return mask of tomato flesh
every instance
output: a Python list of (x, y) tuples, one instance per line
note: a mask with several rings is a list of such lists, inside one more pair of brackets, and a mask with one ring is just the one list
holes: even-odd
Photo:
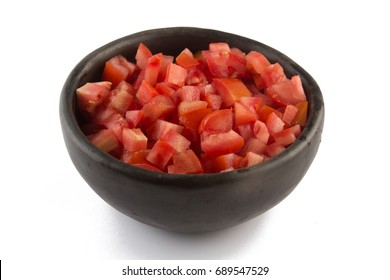
[(76, 90), (77, 108), (79, 112), (81, 129), (92, 143), (101, 150), (128, 164), (155, 172), (162, 172), (174, 174), (192, 174), (226, 172), (259, 164), (281, 153), (296, 141), (306, 124), (308, 115), (308, 105), (300, 76), (287, 77), (282, 66), (277, 62), (271, 64), (263, 54), (257, 51), (251, 51), (247, 54), (225, 42), (212, 42), (206, 50), (195, 50), (195, 53), (186, 48), (177, 55), (154, 53), (143, 43), (139, 44), (135, 57), (131, 60), (120, 55), (114, 56), (106, 62), (102, 74), (103, 81), (87, 83)]

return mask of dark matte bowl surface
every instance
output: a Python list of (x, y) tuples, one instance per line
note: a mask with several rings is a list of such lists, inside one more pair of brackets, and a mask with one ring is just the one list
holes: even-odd
[[(213, 30), (184, 27), (173, 27), (146, 31), (127, 36), (112, 42), (92, 52), (77, 64), (66, 80), (60, 97), (60, 116), (64, 140), (70, 156), (78, 171), (94, 191), (109, 204), (125, 214), (143, 223), (173, 231), (188, 232), (197, 232), (217, 230), (233, 226), (253, 218), (268, 210), (280, 202), (295, 188), (307, 171), (317, 152), (320, 143), (324, 120), (324, 104), (320, 89), (312, 77), (296, 63), (278, 51), (256, 41), (236, 35)], [(261, 164), (247, 168), (229, 172), (203, 175), (177, 175), (157, 173), (128, 165), (99, 150), (86, 139), (78, 125), (75, 110), (75, 90), (87, 82), (99, 80), (105, 63), (111, 57), (120, 54), (133, 61), (139, 42), (146, 44), (153, 53), (161, 52), (176, 56), (186, 47), (194, 51), (208, 48), (209, 42), (227, 42), (232, 47), (237, 47), (245, 52), (256, 50), (261, 52), (272, 62), (279, 62), (283, 67), (287, 76), (300, 75), (309, 104), (309, 111), (307, 125), (298, 139), (288, 149), (277, 156)]]

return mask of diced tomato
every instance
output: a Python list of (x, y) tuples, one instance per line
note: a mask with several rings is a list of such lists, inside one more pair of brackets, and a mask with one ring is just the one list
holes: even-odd
[(161, 63), (160, 70), (158, 76), (158, 82), (162, 82), (166, 79), (165, 78), (167, 72), (167, 69), (169, 64), (173, 63), (174, 57), (169, 55), (163, 55)]
[(147, 82), (152, 86), (155, 86), (157, 82), (159, 73), (161, 66), (163, 58), (162, 52), (157, 54), (152, 56), (148, 58), (145, 68), (145, 72), (144, 79)]
[(265, 149), (265, 154), (269, 156), (270, 157), (274, 157), (276, 156), (285, 150), (286, 148), (282, 145), (276, 142), (273, 143), (267, 146), (266, 151)]
[(124, 128), (122, 132), (122, 142), (125, 149), (130, 152), (133, 152), (147, 149), (147, 141), (148, 141), (147, 137), (143, 134), (142, 130), (138, 128), (132, 129), (128, 128)]
[(133, 99), (133, 95), (129, 94), (127, 90), (120, 88), (116, 88), (110, 92), (107, 98), (108, 100), (107, 99), (108, 104), (106, 106), (118, 112), (119, 114), (124, 115), (125, 113), (129, 108), (131, 104)]
[(188, 69), (186, 78), (185, 83), (187, 85), (200, 86), (209, 84), (207, 78), (203, 72), (198, 69)]
[(178, 112), (180, 123), (187, 127), (191, 129), (197, 130), (199, 126), (200, 123), (205, 116), (211, 112), (211, 108), (207, 108), (207, 102), (203, 101), (183, 101), (179, 104), (178, 108)]
[(173, 164), (169, 166), (168, 167), (168, 173), (177, 174), (192, 174), (203, 173), (203, 168), (201, 163), (199, 159), (195, 153), (191, 149), (178, 153), (174, 154), (173, 157)]
[(186, 69), (187, 69), (198, 66), (199, 64), (198, 60), (194, 58), (192, 53), (189, 49), (185, 48), (176, 58), (176, 63), (182, 67)]
[(217, 42), (215, 43), (210, 43), (209, 46), (209, 50), (213, 52), (221, 52), (223, 51), (230, 52), (230, 48), (228, 44), (223, 42)]
[(295, 105), (300, 102), (306, 101), (306, 97), (304, 93), (300, 77), (298, 76), (294, 76), (289, 80), (284, 80), (277, 83), (266, 89), (266, 94), (268, 95), (277, 103), (285, 106), (289, 104)]
[(234, 102), (239, 100), (243, 97), (247, 97), (251, 96), (251, 93), (246, 87), (242, 81), (238, 79), (228, 78), (227, 79), (221, 78), (215, 78), (213, 81), (213, 85), (216, 90), (221, 97), (222, 97), (224, 105), (227, 107), (231, 107), (234, 103)]
[(229, 76), (228, 64), (229, 56), (229, 52), (227, 51), (218, 52), (208, 51), (202, 51), (202, 56), (204, 59), (212, 76), (216, 78), (228, 78)]
[(143, 117), (144, 112), (141, 110), (130, 110), (125, 113), (125, 118), (128, 123), (129, 127), (129, 128), (133, 128), (137, 127), (137, 126), (141, 121)]
[(136, 65), (119, 55), (107, 60), (102, 76), (105, 80), (101, 82), (88, 83), (76, 90), (77, 104), (81, 129), (94, 145), (118, 159), (137, 167), (157, 172), (166, 172), (174, 174), (189, 174), (225, 172), (258, 164), (282, 152), (299, 137), (307, 121), (308, 105), (300, 77), (287, 78), (281, 65), (277, 63), (271, 64), (261, 52), (252, 51), (247, 54), (224, 42), (210, 43), (208, 50), (196, 50), (195, 55), (189, 49), (185, 49), (176, 57), (159, 53), (154, 55), (142, 42), (138, 47), (135, 59)]
[(136, 94), (137, 97), (140, 103), (143, 105), (147, 104), (148, 102), (156, 96), (159, 95), (158, 91), (148, 82), (145, 80), (143, 80)]
[(141, 150), (133, 152), (132, 152), (125, 150), (123, 152), (121, 158), (122, 161), (127, 163), (130, 164), (149, 164), (149, 163), (146, 159), (146, 158), (150, 151), (151, 150), (147, 149), (145, 150)]
[(253, 165), (258, 164), (264, 161), (265, 160), (265, 156), (264, 155), (260, 155), (256, 153), (252, 152), (248, 152), (244, 158), (243, 161), (243, 167), (248, 167)]
[(257, 119), (257, 114), (254, 112), (250, 110), (250, 108), (238, 101), (234, 102), (234, 122), (235, 126), (239, 126), (244, 125), (250, 123), (254, 123)]
[(155, 166), (162, 170), (164, 170), (171, 159), (175, 151), (175, 149), (168, 143), (164, 141), (160, 140), (158, 140), (154, 145), (147, 156), (146, 159)]
[(198, 87), (194, 86), (184, 86), (180, 89), (180, 96), (182, 101), (196, 101), (200, 100), (200, 90)]
[(136, 62), (136, 64), (140, 69), (144, 69), (146, 67), (147, 61), (152, 55), (152, 52), (142, 43), (140, 43), (135, 56)]
[(298, 110), (296, 114), (295, 118), (292, 123), (293, 125), (298, 124), (303, 127), (306, 125), (307, 115), (308, 103), (307, 101), (304, 101), (300, 102), (295, 105)]
[(231, 109), (225, 109), (221, 110), (216, 110), (206, 115), (202, 120), (200, 124), (198, 129), (199, 133), (206, 133), (202, 135), (207, 135), (219, 133), (228, 132), (233, 129), (233, 114)]
[(267, 88), (281, 81), (286, 80), (287, 80), (287, 78), (282, 67), (279, 63), (274, 63), (276, 64), (271, 64), (266, 67), (261, 73), (261, 77), (263, 88)]
[(244, 156), (249, 152), (253, 152), (257, 154), (263, 154), (265, 151), (267, 146), (268, 145), (261, 140), (253, 137), (250, 137), (245, 143), (243, 147), (240, 152), (241, 155)]
[(157, 119), (166, 117), (167, 115), (175, 109), (175, 105), (170, 98), (164, 95), (158, 95), (154, 97), (148, 102), (148, 103), (144, 105), (142, 109), (143, 113), (143, 119), (142, 121), (145, 126), (148, 126), (157, 120)]
[(160, 169), (150, 164), (144, 163), (140, 163), (138, 164), (131, 164), (134, 166), (148, 170), (156, 172), (158, 172), (162, 173), (163, 171)]
[(214, 94), (209, 94), (205, 96), (204, 99), (208, 104), (208, 107), (214, 110), (219, 110), (222, 104), (222, 97), (220, 95)]
[(291, 127), (278, 132), (273, 135), (274, 140), (278, 143), (285, 147), (293, 143), (296, 139), (295, 132), (293, 128)]
[(119, 55), (112, 58), (106, 62), (103, 72), (102, 76), (102, 80), (104, 81), (108, 81), (112, 83), (112, 87), (115, 88), (120, 82), (125, 80), (129, 78), (132, 74), (136, 68), (134, 64), (130, 62), (124, 57), (120, 55)]
[(174, 130), (178, 133), (181, 134), (183, 131), (184, 127), (164, 120), (158, 119), (151, 125), (151, 126), (147, 128), (146, 132), (149, 139), (156, 141), (161, 139), (169, 130)]
[(180, 66), (173, 63), (170, 63), (167, 67), (165, 79), (165, 82), (167, 82), (174, 86), (179, 87), (183, 86), (185, 82), (186, 78), (187, 70), (184, 68)]
[(275, 113), (278, 117), (282, 118), (283, 114), (279, 111), (274, 108), (270, 107), (271, 106), (264, 105), (259, 109), (258, 114), (259, 120), (262, 120), (260, 121), (265, 122), (270, 114), (273, 113)]
[(270, 134), (270, 135), (274, 135), (274, 134), (283, 130), (285, 124), (281, 118), (277, 116), (273, 111), (267, 118), (266, 122), (265, 122), (267, 127)]
[(109, 108), (101, 110), (97, 113), (94, 119), (95, 123), (98, 124), (103, 125), (107, 128), (111, 129), (115, 134), (118, 139), (118, 140), (122, 141), (122, 131), (124, 128), (128, 128), (128, 124), (125, 118), (120, 114)]
[(267, 127), (265, 123), (259, 120), (258, 120), (254, 123), (253, 128), (253, 133), (256, 138), (260, 140), (264, 143), (268, 143), (269, 138), (270, 134)]
[(191, 142), (183, 136), (173, 129), (172, 129), (167, 132), (161, 137), (161, 140), (166, 142), (170, 144), (176, 151), (177, 152), (182, 152), (189, 148), (191, 144)]
[(298, 111), (298, 108), (293, 105), (288, 104), (285, 108), (283, 114), (282, 119), (286, 124), (291, 125), (293, 121), (294, 121)]
[(233, 129), (228, 132), (220, 133), (208, 135), (201, 140), (201, 147), (202, 151), (211, 156), (216, 156), (230, 153), (234, 153), (240, 150), (244, 144), (244, 139), (236, 132)]
[(89, 140), (97, 147), (105, 152), (109, 153), (119, 147), (119, 142), (113, 131), (110, 129), (103, 129), (101, 130), (95, 134), (89, 137)]
[(105, 82), (104, 84), (100, 83), (87, 83), (81, 87), (76, 90), (77, 100), (78, 109), (84, 111), (91, 113), (95, 111), (96, 107), (102, 103), (105, 97), (109, 95), (109, 90), (108, 86), (111, 86), (111, 83)]
[(262, 54), (256, 51), (250, 51), (246, 56), (247, 66), (248, 70), (258, 74), (261, 74), (266, 67), (270, 65), (270, 63), (266, 57)]

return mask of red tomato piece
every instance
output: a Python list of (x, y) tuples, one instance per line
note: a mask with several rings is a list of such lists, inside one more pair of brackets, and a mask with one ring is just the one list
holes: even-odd
[(182, 67), (186, 69), (187, 69), (198, 66), (199, 65), (199, 61), (193, 57), (193, 55), (191, 51), (187, 48), (186, 47), (176, 58), (176, 63)]
[(278, 117), (282, 118), (283, 114), (279, 111), (274, 108), (267, 105), (264, 105), (259, 109), (258, 114), (259, 120), (262, 120), (260, 121), (265, 122), (270, 114), (273, 113), (275, 113)]
[(130, 164), (149, 164), (149, 163), (146, 159), (146, 158), (150, 151), (151, 150), (147, 149), (145, 150), (141, 150), (133, 152), (132, 152), (125, 150), (124, 149), (122, 155), (120, 159), (124, 162)]
[(244, 158), (243, 161), (243, 167), (248, 167), (257, 164), (261, 163), (265, 160), (265, 156), (264, 155), (260, 155), (256, 153), (252, 152), (248, 152)]
[(306, 125), (307, 115), (308, 106), (308, 102), (307, 101), (303, 101), (301, 102), (300, 102), (295, 105), (298, 110), (296, 114), (295, 118), (292, 123), (293, 125), (297, 124), (303, 127)]
[(285, 147), (286, 147), (293, 143), (296, 139), (295, 132), (293, 128), (291, 127), (286, 129), (285, 129), (274, 134), (273, 137), (275, 141)]
[(209, 135), (205, 137), (201, 140), (201, 147), (202, 151), (211, 156), (217, 156), (225, 154), (238, 152), (242, 148), (244, 144), (244, 140), (238, 133), (233, 130), (231, 130), (228, 132)]
[(160, 69), (158, 76), (158, 82), (164, 82), (166, 76), (167, 70), (169, 64), (173, 63), (174, 57), (169, 55), (163, 55), (161, 64)]
[(125, 113), (125, 118), (128, 123), (129, 127), (129, 128), (133, 128), (137, 127), (137, 126), (141, 121), (143, 117), (143, 113), (144, 114), (142, 110), (130, 110)]
[(218, 133), (229, 132), (233, 127), (233, 114), (231, 109), (224, 109), (222, 110), (216, 110), (210, 113), (203, 118), (200, 124), (198, 129), (199, 133), (207, 133), (203, 135), (206, 135), (214, 134)]
[(184, 85), (186, 78), (187, 70), (184, 68), (180, 66), (173, 63), (170, 63), (167, 67), (165, 79), (164, 81), (167, 82), (176, 87), (180, 87)]
[(138, 164), (131, 164), (134, 166), (148, 170), (152, 171), (157, 172), (163, 173), (164, 172), (160, 169), (150, 164), (144, 163), (140, 163)]
[(169, 166), (168, 167), (168, 173), (177, 174), (194, 174), (203, 173), (203, 168), (201, 163), (199, 159), (194, 152), (190, 149), (184, 151), (180, 153), (177, 153), (173, 155), (173, 164)]
[(148, 141), (147, 137), (143, 134), (142, 130), (138, 128), (132, 129), (128, 128), (124, 128), (122, 132), (122, 142), (125, 149), (130, 152), (133, 152), (147, 149), (147, 141)]
[(178, 133), (181, 134), (183, 131), (184, 127), (164, 120), (158, 119), (151, 125), (151, 126), (147, 128), (146, 132), (149, 139), (156, 141), (161, 139), (169, 130), (174, 130)]
[(205, 61), (206, 64), (211, 75), (216, 78), (228, 78), (229, 76), (228, 64), (229, 56), (229, 52), (225, 51), (220, 52), (206, 51), (202, 51), (202, 56)]
[(214, 110), (219, 110), (222, 104), (222, 97), (220, 95), (214, 94), (209, 94), (203, 98), (208, 103), (208, 107)]
[(235, 103), (234, 101), (234, 123), (236, 127), (250, 123), (254, 123), (257, 119), (257, 114), (254, 112), (250, 110), (250, 108), (240, 102), (236, 101)]
[(110, 92), (107, 98), (107, 103), (106, 107), (111, 108), (117, 112), (122, 115), (126, 114), (125, 113), (129, 108), (133, 100), (133, 95), (129, 94), (129, 92), (124, 89), (120, 88), (116, 88)]
[(196, 86), (207, 85), (208, 83), (207, 77), (205, 75), (201, 70), (197, 69), (188, 69), (187, 72), (187, 74), (185, 82), (186, 85), (191, 85)]
[(105, 63), (105, 65), (102, 76), (102, 80), (104, 81), (108, 81), (112, 83), (112, 87), (116, 87), (120, 82), (128, 79), (133, 73), (135, 69), (136, 68), (134, 64), (130, 62), (124, 57), (120, 55), (119, 55), (112, 58)]
[(162, 170), (165, 170), (167, 164), (168, 164), (172, 157), (175, 152), (175, 149), (168, 143), (164, 141), (160, 140), (158, 140), (153, 146), (146, 158), (147, 160), (155, 166)]
[(103, 129), (93, 135), (88, 137), (91, 142), (97, 147), (105, 152), (109, 153), (118, 148), (120, 144), (114, 132), (110, 129)]
[(250, 138), (254, 136), (253, 134), (253, 130), (252, 129), (251, 124), (246, 124), (236, 127), (236, 128), (238, 132), (243, 138), (246, 141)]
[(273, 111), (268, 117), (265, 123), (266, 123), (266, 125), (271, 136), (278, 132), (283, 130), (285, 124), (281, 118), (277, 116)]
[(233, 170), (239, 168), (241, 157), (233, 153), (228, 153), (230, 154), (226, 154), (218, 156), (214, 158), (211, 158), (209, 164), (209, 168), (211, 172), (217, 172), (228, 171)]
[(266, 57), (262, 54), (259, 52), (255, 51), (251, 51), (246, 55), (247, 67), (249, 71), (259, 74), (261, 74), (266, 67), (270, 65), (270, 63)]
[(200, 90), (198, 87), (194, 86), (184, 86), (180, 89), (180, 96), (182, 101), (196, 101), (200, 100)]
[(97, 124), (103, 125), (107, 128), (112, 129), (119, 141), (122, 141), (122, 131), (124, 128), (128, 128), (128, 124), (125, 118), (120, 114), (116, 112), (109, 108), (102, 110), (95, 116), (94, 121)]
[(276, 64), (271, 64), (264, 69), (261, 73), (262, 88), (267, 88), (281, 81), (286, 80), (287, 80), (287, 78), (282, 67), (279, 63), (274, 63)]
[(289, 80), (284, 80), (277, 83), (266, 89), (266, 94), (268, 95), (277, 103), (285, 106), (289, 104), (295, 105), (296, 104), (303, 101), (306, 101), (306, 96), (305, 96), (300, 77), (298, 76), (294, 76)]
[(241, 155), (244, 156), (249, 152), (253, 152), (257, 154), (263, 154), (265, 151), (268, 145), (261, 140), (253, 137), (250, 137), (245, 143), (240, 152)]
[(152, 55), (152, 52), (142, 43), (140, 43), (135, 56), (136, 62), (136, 64), (140, 69), (144, 69), (146, 67), (147, 61)]
[(104, 84), (100, 83), (87, 83), (81, 87), (76, 90), (77, 99), (77, 103), (78, 109), (86, 112), (93, 113), (98, 106), (102, 103), (104, 99), (109, 93), (109, 87), (111, 87), (111, 82), (105, 82)]
[(244, 84), (241, 80), (232, 78), (217, 78), (213, 79), (213, 85), (217, 92), (222, 98), (223, 102), (226, 107), (230, 107), (233, 106), (234, 102), (239, 100), (243, 97), (247, 97), (251, 96), (251, 93)]
[(230, 78), (248, 78), (252, 77), (250, 72), (247, 68), (245, 57), (242, 57), (231, 52), (230, 51), (229, 56), (229, 57), (227, 62), (228, 74)]
[(137, 97), (142, 106), (146, 104), (155, 97), (159, 95), (158, 91), (148, 82), (145, 80), (143, 80), (136, 94)]
[(210, 43), (209, 46), (209, 50), (213, 52), (221, 52), (223, 51), (230, 52), (230, 48), (228, 44), (224, 42), (217, 42), (215, 43)]
[(256, 138), (260, 140), (264, 143), (268, 143), (269, 138), (270, 134), (267, 127), (265, 123), (259, 120), (258, 120), (254, 123), (253, 128), (253, 133)]
[(269, 156), (270, 157), (274, 157), (276, 156), (285, 150), (286, 148), (282, 145), (276, 142), (273, 143), (267, 146), (266, 151), (265, 149), (265, 154)]
[(157, 82), (163, 58), (162, 52), (152, 56), (148, 58), (145, 68), (144, 80), (150, 84), (151, 86), (155, 86)]
[(178, 108), (178, 112), (180, 123), (184, 125), (185, 127), (196, 130), (198, 129), (199, 125), (202, 120), (207, 114), (211, 112), (211, 108), (207, 108), (207, 102), (203, 101), (183, 101), (179, 104)]
[(143, 113), (143, 119), (142, 121), (145, 126), (148, 126), (160, 118), (164, 118), (165, 117), (175, 109), (175, 105), (172, 100), (168, 97), (164, 95), (157, 95), (150, 100), (149, 103), (145, 104), (142, 109)]
[(291, 125), (295, 118), (297, 114), (298, 110), (298, 108), (293, 105), (288, 104), (285, 108), (283, 114), (282, 119), (286, 124)]
[(155, 88), (156, 89), (158, 93), (165, 95), (171, 98), (173, 98), (172, 97), (176, 91), (177, 90), (172, 87), (171, 87), (169, 83), (164, 82), (158, 83)]
[(161, 140), (166, 142), (170, 144), (176, 151), (180, 153), (186, 150), (190, 147), (191, 143), (190, 141), (180, 134), (173, 129), (172, 129), (167, 132), (161, 137)]

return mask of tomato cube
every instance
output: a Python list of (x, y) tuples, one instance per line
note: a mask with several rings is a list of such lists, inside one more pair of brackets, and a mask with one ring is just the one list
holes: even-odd
[(250, 108), (240, 102), (236, 101), (235, 103), (234, 101), (234, 120), (235, 126), (239, 126), (244, 125), (249, 123), (253, 123), (257, 120), (257, 116), (258, 117), (256, 113), (250, 110)]
[(143, 105), (147, 104), (151, 99), (158, 95), (159, 95), (158, 91), (148, 82), (145, 80), (143, 80), (136, 94), (137, 97), (139, 102)]
[(176, 64), (172, 63), (170, 63), (167, 67), (167, 72), (164, 81), (169, 83), (173, 85), (173, 86), (180, 87), (184, 85), (186, 77), (187, 71), (186, 69)]
[(150, 84), (151, 86), (155, 86), (157, 82), (163, 58), (163, 57), (162, 53), (159, 53), (148, 58), (145, 68), (144, 80)]
[(216, 78), (214, 79), (213, 80), (213, 85), (217, 92), (222, 98), (223, 102), (226, 107), (231, 107), (234, 103), (236, 101), (240, 100), (240, 98), (245, 97), (250, 97), (251, 93), (241, 80), (232, 78)]
[(298, 103), (306, 100), (300, 77), (298, 76), (294, 76), (289, 80), (284, 80), (277, 83), (266, 89), (266, 94), (268, 95), (278, 104), (286, 106), (286, 105), (290, 104), (294, 105)]
[(135, 56), (136, 62), (136, 64), (140, 69), (144, 69), (146, 67), (147, 61), (152, 55), (151, 51), (142, 43), (140, 43)]
[(199, 61), (193, 57), (193, 56), (192, 52), (188, 49), (186, 47), (176, 58), (176, 63), (182, 67), (186, 69), (187, 69), (198, 66), (199, 65)]
[(125, 113), (125, 118), (128, 123), (129, 127), (129, 128), (133, 128), (137, 127), (137, 126), (141, 121), (143, 117), (143, 113), (144, 114), (142, 110), (130, 110)]
[(150, 100), (149, 103), (144, 105), (142, 109), (143, 113), (143, 117), (142, 121), (145, 126), (148, 126), (160, 118), (164, 118), (165, 117), (175, 109), (175, 105), (174, 104), (170, 98), (164, 95), (157, 95)]
[(182, 152), (186, 150), (190, 147), (191, 143), (190, 141), (173, 129), (172, 129), (168, 131), (161, 137), (161, 140), (166, 142), (170, 144), (176, 151), (177, 152)]
[(142, 130), (138, 128), (132, 129), (128, 128), (124, 128), (122, 132), (122, 142), (124, 146), (125, 149), (130, 152), (133, 152), (147, 149), (147, 141), (148, 141), (147, 137), (143, 134)]
[(77, 99), (77, 103), (79, 110), (86, 111), (86, 112), (93, 113), (98, 106), (102, 103), (104, 99), (109, 93), (109, 88), (111, 87), (111, 83), (107, 82), (103, 84), (101, 83), (87, 83), (81, 87), (76, 90)]
[(229, 132), (213, 134), (209, 135), (205, 137), (201, 141), (201, 147), (202, 151), (211, 156), (216, 156), (225, 154), (238, 152), (242, 148), (244, 144), (244, 140), (238, 133), (231, 129)]
[(156, 141), (161, 139), (169, 130), (173, 130), (180, 134), (183, 132), (184, 127), (164, 120), (158, 119), (145, 131), (147, 131), (147, 135), (149, 139)]
[(162, 170), (165, 170), (166, 166), (169, 162), (174, 154), (175, 150), (170, 144), (164, 141), (160, 140), (158, 140), (153, 146), (146, 158), (147, 160), (155, 166)]
[(250, 51), (246, 56), (247, 66), (248, 70), (258, 74), (261, 74), (266, 67), (270, 65), (270, 63), (266, 57), (262, 54), (256, 51)]
[(109, 153), (119, 147), (119, 142), (113, 131), (110, 129), (103, 129), (101, 130), (95, 134), (89, 137), (89, 140), (97, 147), (105, 152)]
[(184, 151), (180, 153), (177, 153), (173, 155), (173, 164), (169, 166), (168, 167), (168, 173), (177, 174), (190, 174), (203, 173), (203, 168), (201, 163), (199, 159), (195, 153), (194, 154), (193, 150), (189, 149)]
[(132, 75), (136, 68), (134, 64), (130, 62), (124, 57), (120, 55), (119, 55), (112, 58), (105, 63), (105, 65), (102, 76), (102, 80), (111, 82), (113, 87), (116, 87), (120, 82), (128, 79)]

